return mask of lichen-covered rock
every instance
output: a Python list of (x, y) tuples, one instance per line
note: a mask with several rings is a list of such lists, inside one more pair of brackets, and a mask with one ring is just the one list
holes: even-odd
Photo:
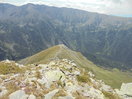
[(7, 89), (5, 87), (1, 86), (0, 87), (0, 97), (1, 97), (8, 93)]
[(36, 99), (36, 96), (32, 95), (29, 95), (28, 99)]
[(44, 99), (52, 99), (55, 94), (60, 90), (58, 89), (56, 89), (50, 92), (44, 96)]
[(103, 93), (99, 90), (92, 87), (91, 89), (90, 87), (90, 91), (87, 93), (89, 93), (89, 97), (93, 98), (94, 99), (104, 99), (104, 97)]
[(9, 99), (27, 99), (28, 97), (27, 93), (26, 95), (25, 92), (23, 90), (20, 90), (16, 91), (9, 95)]
[(123, 83), (120, 90), (116, 90), (119, 95), (124, 99), (132, 99), (132, 83)]
[[(119, 95), (124, 98), (124, 99), (129, 96), (125, 96), (127, 95), (131, 96), (131, 89), (131, 84), (123, 85), (119, 91), (117, 92), (109, 86), (104, 83), (103, 81), (95, 79), (95, 78), (94, 74), (90, 71), (89, 72), (82, 68), (80, 68), (72, 61), (65, 59), (60, 59), (56, 60), (53, 60), (50, 62), (46, 64), (32, 64), (27, 66), (23, 66), (17, 63), (13, 62), (16, 66), (21, 68), (22, 70), (26, 70), (23, 72), (7, 74), (1, 74), (0, 77), (0, 98), (8, 93), (10, 93), (8, 97), (10, 98), (8, 99), (104, 99), (110, 95), (113, 99), (119, 99), (114, 96), (115, 95)], [(8, 60), (9, 61), (5, 61), (5, 63), (13, 63)]]
[(63, 96), (57, 98), (60, 99), (75, 99), (75, 97), (68, 95), (70, 96), (66, 96), (62, 97)]

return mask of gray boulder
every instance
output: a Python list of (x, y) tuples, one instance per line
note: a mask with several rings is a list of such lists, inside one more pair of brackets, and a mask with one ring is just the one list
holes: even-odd
[(9, 99), (27, 99), (28, 97), (27, 93), (26, 95), (25, 92), (23, 90), (19, 90), (17, 91), (16, 91), (12, 93), (9, 95)]

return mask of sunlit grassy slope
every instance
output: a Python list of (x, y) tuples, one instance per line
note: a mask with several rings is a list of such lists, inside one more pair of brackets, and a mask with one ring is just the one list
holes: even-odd
[(117, 69), (110, 70), (102, 68), (97, 66), (93, 63), (85, 58), (80, 52), (76, 52), (71, 50), (65, 46), (63, 45), (59, 45), (52, 47), (48, 49), (34, 55), (30, 57), (28, 57), (18, 62), (21, 63), (26, 64), (30, 64), (35, 63), (33, 64), (44, 63), (49, 62), (51, 60), (59, 58), (60, 59), (64, 58), (72, 60), (79, 66), (91, 71), (95, 74), (97, 79), (101, 79), (102, 80), (107, 84), (113, 87), (114, 88), (120, 88), (120, 87), (123, 82), (125, 83), (132, 82), (132, 73), (130, 72), (124, 72), (120, 71)]

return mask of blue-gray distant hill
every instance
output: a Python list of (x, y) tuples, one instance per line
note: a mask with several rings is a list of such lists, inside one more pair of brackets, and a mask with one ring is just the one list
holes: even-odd
[(21, 59), (34, 54), (42, 50), (57, 44), (64, 44), (70, 48), (74, 50), (79, 51), (85, 56), (96, 64), (110, 68), (128, 69), (132, 68), (132, 18), (126, 18), (110, 16), (101, 14), (88, 12), (86, 11), (68, 8), (60, 8), (47, 6), (43, 5), (39, 5), (29, 4), (21, 6), (16, 6), (8, 4), (2, 4), (1, 2), (0, 7), (0, 60), (7, 59), (5, 58), (16, 60)]

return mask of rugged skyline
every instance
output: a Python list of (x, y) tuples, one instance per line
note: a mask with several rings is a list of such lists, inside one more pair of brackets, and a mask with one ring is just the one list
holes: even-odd
[(100, 64), (101, 66), (110, 67), (114, 68), (115, 67), (122, 69), (126, 69), (131, 68), (132, 64), (132, 44), (131, 46), (132, 38), (131, 40), (132, 35), (131, 30), (132, 32), (132, 18), (123, 18), (104, 15), (100, 14), (92, 13), (80, 10), (65, 8), (52, 7), (43, 5), (37, 5), (29, 4), (19, 7), (7, 4), (1, 4), (0, 7), (0, 46), (0, 60), (7, 59), (11, 59), (16, 60), (21, 59), (34, 54), (42, 50), (58, 44), (64, 44), (72, 49), (80, 52), (88, 58), (97, 64)]
[(44, 4), (52, 6), (63, 7), (75, 8), (84, 10), (92, 12), (96, 12), (105, 14), (118, 16), (127, 17), (132, 17), (132, 8), (131, 3), (132, 5), (132, 0), (108, 0), (110, 1), (106, 0), (71, 0), (73, 1), (69, 0), (0, 0), (0, 3), (10, 3), (16, 5), (21, 5), (29, 3), (40, 4)]

